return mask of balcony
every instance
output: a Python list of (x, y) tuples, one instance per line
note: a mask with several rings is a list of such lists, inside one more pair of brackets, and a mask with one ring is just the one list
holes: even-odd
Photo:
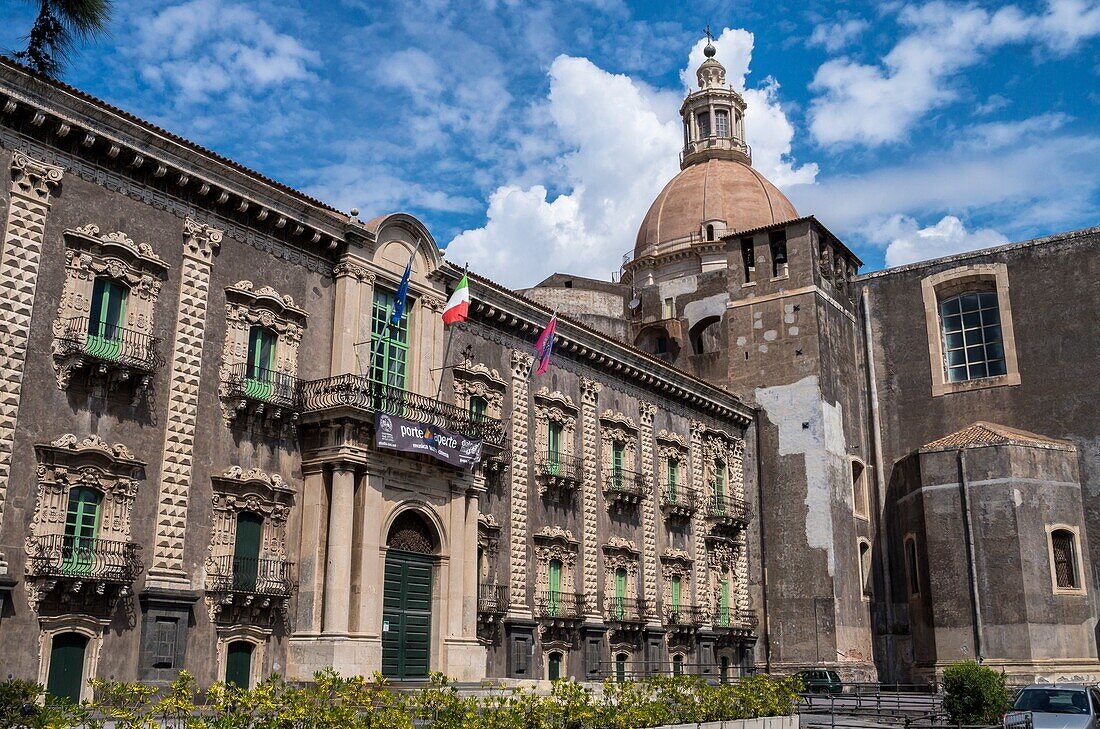
[(507, 612), (508, 607), (509, 593), (507, 585), (484, 584), (479, 587), (477, 607), (479, 621), (492, 622)]
[(621, 629), (630, 629), (636, 627), (641, 627), (649, 616), (648, 606), (644, 599), (636, 598), (614, 597), (607, 600), (603, 614), (606, 623), (614, 624)]
[(698, 498), (694, 491), (684, 484), (670, 483), (666, 481), (660, 485), (661, 505), (667, 516), (671, 518), (689, 519), (698, 509)]
[(322, 414), (338, 410), (347, 410), (372, 416), (378, 412), (449, 430), (471, 439), (479, 439), (489, 448), (502, 449), (506, 439), (505, 425), (502, 421), (484, 416), (473, 416), (467, 411), (452, 404), (373, 381), (366, 376), (347, 374), (319, 380), (302, 382), (299, 389), (302, 414)]
[(747, 503), (743, 500), (729, 497), (717, 496), (707, 501), (706, 508), (706, 519), (714, 525), (735, 528), (743, 528), (747, 525), (749, 518), (749, 511)]
[(278, 615), (285, 617), (289, 599), (297, 588), (292, 579), (293, 563), (278, 557), (238, 557), (231, 554), (207, 558), (206, 569), (206, 595), (212, 621), (256, 623), (270, 622)]
[(245, 362), (224, 368), (221, 395), (226, 406), (226, 419), (231, 422), (246, 413), (265, 416), (276, 420), (285, 418), (291, 422), (296, 420), (300, 411), (299, 379), (287, 373), (251, 366)]
[(135, 402), (150, 390), (151, 379), (163, 363), (159, 350), (160, 340), (148, 334), (114, 325), (92, 321), (86, 315), (56, 322), (53, 350), (59, 389), (66, 389), (74, 372), (84, 368), (92, 374), (106, 377), (111, 387), (127, 381), (135, 382)]
[(671, 631), (682, 632), (694, 632), (706, 623), (706, 617), (703, 609), (697, 606), (681, 604), (677, 606), (665, 606), (663, 625)]
[(758, 619), (756, 613), (750, 610), (730, 607), (724, 609), (720, 608), (713, 613), (712, 627), (717, 631), (727, 632), (739, 634), (747, 634), (755, 632), (758, 624)]
[(571, 492), (577, 489), (582, 479), (583, 469), (583, 462), (581, 458), (572, 457), (557, 451), (548, 451), (536, 461), (536, 477), (540, 484), (542, 493), (555, 489), (561, 491)]
[(566, 593), (554, 591), (540, 591), (535, 594), (534, 613), (535, 617), (554, 625), (579, 622), (583, 620), (587, 604), (586, 596), (582, 594)]
[(91, 602), (96, 603), (98, 609), (109, 614), (118, 598), (131, 594), (133, 581), (142, 573), (143, 566), (138, 555), (141, 547), (135, 543), (60, 534), (26, 537), (27, 556), (26, 576), (30, 589), (31, 610), (37, 612), (40, 604), (50, 598), (56, 588), (72, 596), (79, 595), (91, 599), (82, 601), (91, 610)]
[(644, 477), (640, 474), (619, 468), (613, 468), (604, 470), (602, 483), (605, 498), (608, 503), (624, 506), (631, 505), (637, 505), (644, 498), (646, 485)]

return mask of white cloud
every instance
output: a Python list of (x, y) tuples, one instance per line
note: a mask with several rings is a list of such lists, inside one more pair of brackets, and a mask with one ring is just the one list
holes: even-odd
[(155, 87), (167, 90), (181, 103), (200, 102), (224, 95), (248, 96), (276, 87), (313, 78), (311, 68), (319, 63), (321, 56), (292, 36), (278, 31), (254, 10), (245, 6), (211, 0), (189, 0), (183, 3), (169, 6), (150, 16), (135, 18), (134, 44), (130, 49), (143, 78)]
[(889, 232), (891, 239), (886, 249), (886, 266), (890, 267), (1008, 243), (1008, 238), (996, 230), (985, 228), (968, 231), (960, 219), (948, 214), (934, 225), (922, 228), (914, 219), (902, 216), (894, 216), (884, 223), (881, 232)]
[(830, 53), (834, 53), (847, 46), (869, 28), (869, 22), (863, 19), (856, 18), (839, 22), (818, 24), (814, 29), (809, 39), (809, 45), (822, 47)]
[(820, 144), (843, 144), (858, 143), (873, 146), (899, 141), (923, 115), (957, 98), (951, 81), (958, 71), (983, 61), (989, 51), (1008, 44), (1030, 41), (1044, 44), (1051, 52), (1066, 53), (1085, 39), (1100, 33), (1100, 9), (1096, 2), (1081, 0), (1050, 0), (1045, 12), (1030, 16), (1011, 4), (991, 12), (974, 4), (956, 5), (936, 0), (927, 4), (902, 6), (898, 22), (911, 30), (877, 64), (869, 65), (849, 57), (834, 58), (819, 66), (810, 88), (819, 95), (810, 103), (809, 119), (811, 132)]
[[(543, 111), (546, 123), (528, 134), (558, 141), (558, 151), (545, 163), (524, 171), (491, 193), (485, 226), (460, 233), (447, 248), (451, 260), (467, 262), (506, 285), (527, 286), (555, 270), (605, 278), (620, 267), (622, 254), (632, 249), (640, 220), (665, 183), (675, 175), (683, 138), (678, 114), (682, 92), (655, 90), (627, 76), (608, 73), (583, 58), (559, 56), (550, 67), (550, 92)], [(749, 108), (746, 117), (746, 133), (753, 148), (754, 166), (778, 185), (812, 182), (817, 174), (817, 165), (796, 166), (789, 157), (794, 130), (778, 102), (779, 84), (769, 77), (761, 88), (744, 91)], [(751, 58), (753, 35), (747, 31), (726, 29), (715, 42), (718, 58), (727, 69), (727, 80), (742, 90)], [(681, 79), (694, 82), (694, 71), (703, 60), (703, 40), (692, 49)], [(551, 189), (565, 190), (554, 196)]]
[(314, 181), (304, 187), (306, 192), (341, 210), (360, 209), (366, 219), (377, 214), (414, 209), (442, 212), (472, 212), (478, 208), (479, 202), (473, 198), (449, 193), (440, 189), (405, 179), (384, 166), (371, 163), (357, 154), (349, 154), (348, 161), (314, 168), (308, 172)]
[(1071, 118), (1062, 113), (1047, 113), (1025, 119), (1014, 121), (992, 122), (973, 125), (967, 128), (959, 142), (961, 146), (982, 149), (994, 149), (1025, 144), (1061, 129)]

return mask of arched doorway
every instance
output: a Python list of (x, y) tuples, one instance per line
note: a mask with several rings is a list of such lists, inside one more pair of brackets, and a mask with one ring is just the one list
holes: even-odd
[(561, 673), (563, 654), (560, 652), (555, 651), (550, 653), (548, 657), (548, 679), (551, 681), (555, 681), (561, 679)]
[(405, 511), (394, 520), (388, 535), (383, 588), (382, 669), (385, 676), (402, 680), (427, 679), (429, 671), (431, 645), (433, 554), (437, 551), (438, 543), (433, 529), (421, 515), (414, 511)]
[(620, 653), (615, 656), (615, 665), (616, 681), (620, 683), (626, 681), (628, 655), (624, 653)]
[(234, 641), (228, 645), (227, 650), (225, 684), (245, 689), (251, 688), (252, 659), (255, 647), (253, 643), (245, 641)]
[(53, 635), (47, 683), (47, 690), (50, 695), (62, 699), (66, 699), (79, 704), (84, 681), (84, 667), (88, 638), (78, 633), (69, 632)]

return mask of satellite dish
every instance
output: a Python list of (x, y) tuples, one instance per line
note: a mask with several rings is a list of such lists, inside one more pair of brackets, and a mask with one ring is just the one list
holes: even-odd
[(641, 302), (638, 298), (634, 298), (628, 303), (628, 307), (633, 310), (639, 307)]

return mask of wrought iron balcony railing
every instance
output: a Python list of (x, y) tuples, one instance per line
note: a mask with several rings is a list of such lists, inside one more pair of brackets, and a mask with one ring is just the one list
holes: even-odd
[(501, 615), (507, 612), (509, 595), (508, 589), (508, 585), (485, 584), (480, 586), (478, 596), (478, 605), (477, 609), (479, 614), (490, 615)]
[(666, 482), (660, 484), (661, 506), (670, 514), (688, 517), (698, 509), (698, 499), (694, 491), (684, 484)]
[(557, 451), (548, 451), (539, 458), (536, 464), (536, 472), (538, 476), (564, 483), (575, 484), (581, 480), (583, 471), (583, 463), (582, 459), (569, 456)]
[(672, 628), (695, 630), (706, 623), (706, 617), (704, 611), (699, 606), (683, 604), (679, 605), (666, 605), (664, 612), (664, 626)]
[(207, 592), (236, 593), (274, 597), (289, 597), (296, 589), (291, 576), (294, 563), (275, 557), (242, 557), (231, 555), (223, 555), (209, 558), (207, 562)]
[(737, 630), (755, 630), (758, 624), (758, 619), (755, 611), (739, 608), (730, 607), (717, 609), (713, 615), (713, 625), (716, 629)]
[(130, 584), (143, 570), (138, 553), (142, 547), (135, 543), (87, 537), (78, 537), (62, 534), (27, 537), (30, 553), (27, 566), (28, 578), (62, 578), (120, 584)]
[(648, 606), (645, 600), (638, 598), (612, 597), (605, 600), (604, 618), (607, 622), (626, 623), (644, 623), (649, 616)]
[(300, 408), (299, 379), (286, 373), (252, 366), (247, 363), (239, 363), (228, 367), (224, 383), (225, 395), (230, 398), (251, 400), (269, 404), (289, 410), (296, 411)]
[(640, 474), (620, 468), (610, 468), (604, 470), (602, 484), (606, 498), (637, 503), (645, 494), (645, 478)]
[(725, 496), (714, 496), (706, 502), (706, 515), (707, 519), (724, 523), (744, 525), (748, 523), (749, 515), (748, 504), (744, 500)]
[(86, 316), (64, 320), (55, 336), (55, 355), (62, 356), (80, 355), (99, 362), (153, 374), (163, 363), (159, 350), (160, 340), (154, 336), (119, 326), (91, 320)]
[(484, 444), (498, 449), (504, 446), (506, 433), (503, 421), (482, 415), (472, 416), (467, 410), (445, 402), (370, 380), (367, 376), (346, 374), (319, 380), (302, 382), (300, 387), (302, 412), (307, 413), (345, 407), (371, 412), (379, 412), (454, 431), (469, 438), (482, 440)]
[(567, 593), (556, 591), (540, 591), (535, 594), (535, 615), (540, 618), (566, 620), (579, 620), (583, 618), (587, 605), (586, 595), (581, 594)]

